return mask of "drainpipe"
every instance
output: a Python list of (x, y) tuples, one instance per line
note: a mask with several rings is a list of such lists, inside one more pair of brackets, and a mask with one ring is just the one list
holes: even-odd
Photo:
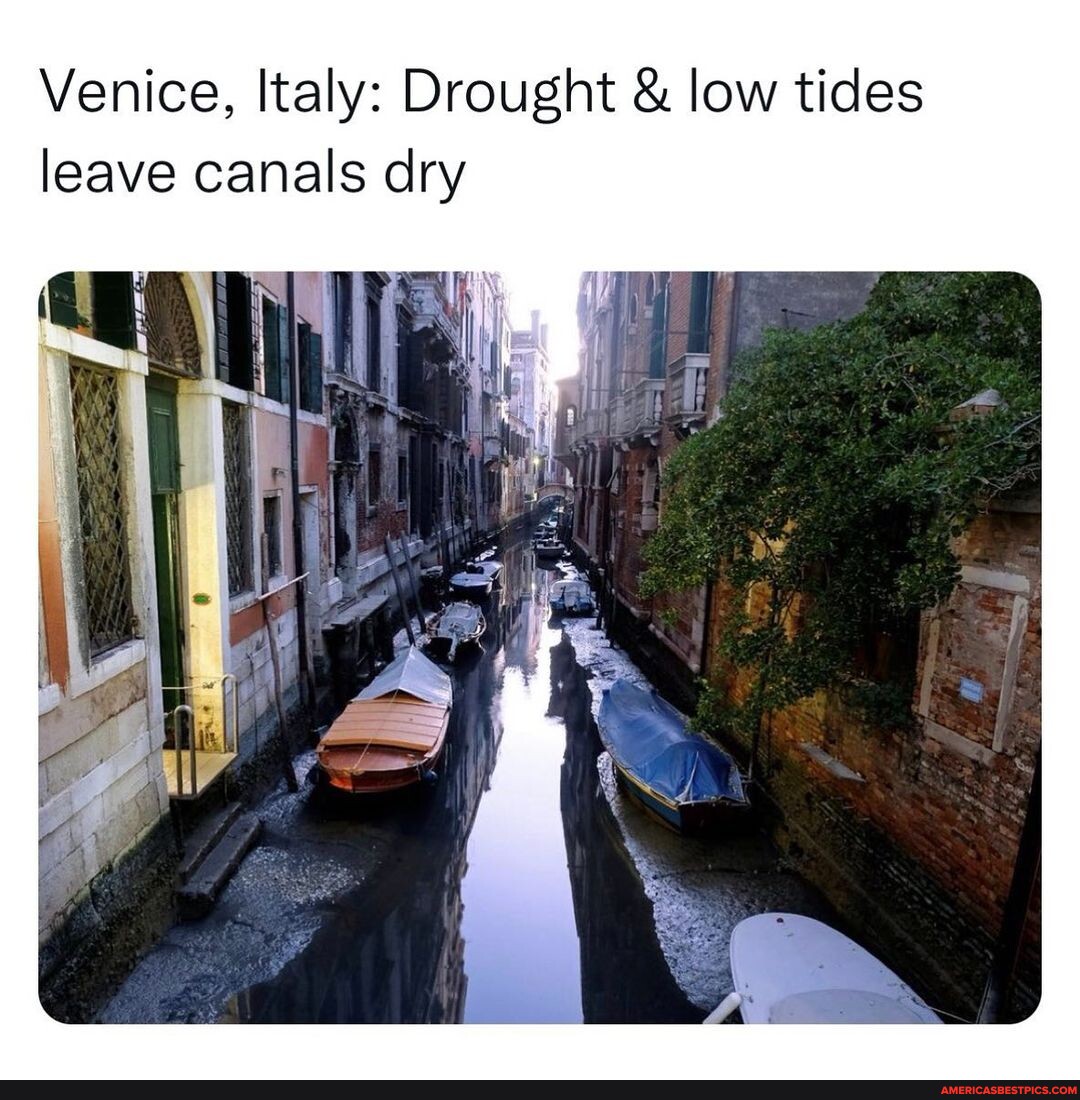
[(1001, 926), (977, 1019), (978, 1024), (999, 1022), (1006, 1007), (1007, 996), (1014, 977), (1021, 949), (1024, 929), (1041, 860), (1041, 747), (1035, 758), (1033, 779), (1009, 892), (1006, 902)]
[[(299, 388), (298, 355), (295, 302), (294, 273), (290, 270), (287, 274), (287, 314), (290, 337), (290, 359), (289, 416), (294, 559), (295, 575), (303, 573), (303, 537), (300, 495), (298, 429), (298, 392)], [(296, 585), (296, 596), (300, 683), (302, 688), (302, 699), (310, 714), (314, 713), (314, 686), (309, 676), (306, 604), (306, 582)]]

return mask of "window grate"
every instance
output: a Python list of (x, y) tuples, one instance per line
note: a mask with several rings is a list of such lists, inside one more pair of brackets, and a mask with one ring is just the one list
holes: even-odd
[(233, 596), (251, 590), (253, 586), (251, 531), (251, 490), (247, 435), (242, 406), (229, 402), (222, 402), (226, 505), (226, 523), (229, 595)]
[(93, 657), (135, 636), (135, 622), (130, 586), (129, 551), (126, 524), (126, 512), (120, 458), (121, 441), (118, 390), (115, 377), (108, 372), (81, 365), (70, 366), (71, 400), (89, 653)]
[(144, 290), (145, 317), (148, 357), (153, 364), (184, 375), (197, 376), (201, 375), (201, 356), (196, 324), (180, 275), (175, 272), (152, 272), (147, 277)]

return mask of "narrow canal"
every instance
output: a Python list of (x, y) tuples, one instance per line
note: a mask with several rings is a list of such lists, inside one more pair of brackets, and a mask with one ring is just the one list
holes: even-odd
[(538, 566), (525, 536), (499, 551), (504, 567), (502, 586), (491, 596), (482, 653), (461, 653), (452, 672), (456, 694), (446, 753), (437, 785), (403, 801), (374, 808), (336, 799), (330, 805), (309, 796), (294, 831), (274, 833), (265, 841), (284, 849), (313, 842), (351, 844), (366, 830), (387, 842), (392, 855), (370, 880), (334, 900), (307, 946), (272, 978), (233, 995), (224, 1018), (252, 1022), (689, 1022), (703, 1016), (677, 988), (658, 945), (650, 903), (625, 852), (597, 779), (596, 760), (601, 749), (591, 717), (586, 676), (559, 624), (549, 622), (548, 590), (557, 573)]

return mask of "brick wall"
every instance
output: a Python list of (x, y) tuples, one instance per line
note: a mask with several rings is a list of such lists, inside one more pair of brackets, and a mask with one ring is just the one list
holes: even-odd
[[(873, 729), (835, 697), (822, 693), (775, 716), (759, 752), (768, 795), (779, 813), (778, 835), (787, 852), (849, 918), (856, 933), (873, 943), (936, 1004), (970, 1017), (977, 1007), (1011, 879), (1040, 735), (1041, 615), (1040, 516), (1028, 513), (994, 512), (979, 518), (955, 547), (966, 577), (945, 607), (923, 615), (911, 731)], [(1039, 984), (1039, 904), (1030, 913), (1014, 1013), (1022, 1017), (1035, 1006)], [(747, 684), (716, 668), (714, 681), (736, 699), (745, 697)], [(718, 642), (727, 595), (718, 584), (709, 644)], [(983, 686), (981, 702), (960, 697), (960, 676)]]

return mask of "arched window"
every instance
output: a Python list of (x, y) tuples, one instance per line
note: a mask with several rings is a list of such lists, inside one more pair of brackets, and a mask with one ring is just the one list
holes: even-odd
[(636, 324), (638, 312), (638, 297), (636, 293), (631, 295), (629, 306), (628, 319), (630, 324)]
[(181, 277), (178, 272), (152, 272), (147, 277), (144, 293), (148, 358), (153, 365), (182, 375), (197, 376), (201, 375), (201, 358), (196, 324)]
[(569, 428), (574, 426), (576, 422), (576, 415), (577, 411), (575, 405), (570, 405), (566, 408), (565, 417), (565, 426)]
[(644, 304), (646, 308), (652, 306), (655, 297), (656, 289), (656, 283), (653, 274), (649, 273), (646, 280)]

